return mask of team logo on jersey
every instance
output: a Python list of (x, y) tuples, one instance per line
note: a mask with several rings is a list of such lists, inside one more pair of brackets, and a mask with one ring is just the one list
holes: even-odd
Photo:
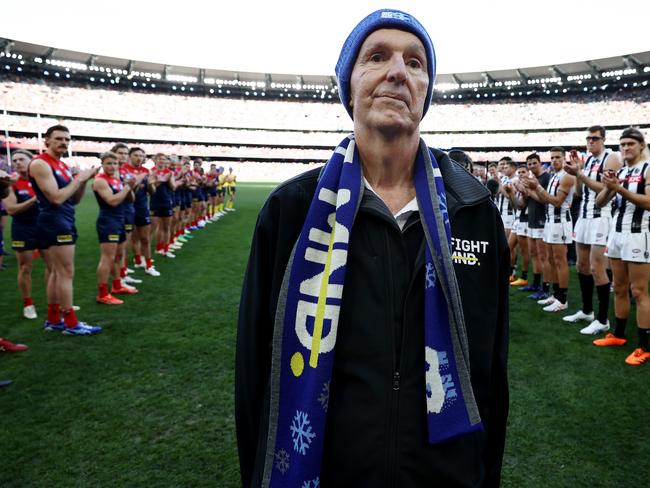
[(452, 237), (452, 259), (454, 263), (472, 266), (480, 266), (480, 258), (486, 253), (489, 242), (455, 238)]

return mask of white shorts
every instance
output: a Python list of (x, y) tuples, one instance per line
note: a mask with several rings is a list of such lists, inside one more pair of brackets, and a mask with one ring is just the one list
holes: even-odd
[(516, 233), (519, 237), (520, 236), (526, 237), (528, 234), (528, 226), (527, 222), (523, 222), (519, 221), (517, 222)]
[(515, 215), (501, 215), (504, 227), (507, 230), (512, 229), (513, 225), (515, 221)]
[(608, 242), (608, 238), (610, 233), (612, 220), (611, 216), (603, 216), (595, 218), (586, 218), (588, 219), (579, 218), (576, 223), (573, 236), (575, 241), (579, 244), (605, 246)]
[(544, 228), (533, 228), (527, 227), (527, 237), (535, 239), (543, 239), (544, 232)]
[(572, 237), (573, 231), (571, 222), (558, 223), (552, 222), (546, 222), (544, 229), (544, 234), (543, 239), (546, 244), (569, 244), (573, 241)]
[(614, 259), (621, 259), (624, 261), (642, 263), (650, 263), (650, 233), (646, 232), (638, 233), (623, 232), (625, 233), (612, 232), (608, 240), (607, 246), (605, 250), (605, 256)]

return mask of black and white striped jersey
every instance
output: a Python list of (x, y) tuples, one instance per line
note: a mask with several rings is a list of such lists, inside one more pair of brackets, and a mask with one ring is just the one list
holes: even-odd
[[(601, 208), (597, 208), (595, 204), (597, 193), (589, 188), (587, 185), (583, 185), (583, 198), (580, 213), (580, 218), (597, 218), (602, 215), (611, 216), (611, 202)], [(590, 155), (585, 164), (583, 172), (587, 177), (595, 181), (600, 182), (601, 180), (606, 161), (612, 152), (610, 149), (606, 149), (603, 153), (597, 157)]]
[[(510, 200), (506, 195), (501, 192), (499, 192), (496, 197), (496, 204), (502, 218), (506, 218), (510, 216), (514, 219), (515, 211)], [(501, 188), (507, 184), (514, 184), (517, 178), (510, 178), (504, 175), (500, 177)]]
[[(571, 222), (571, 217), (570, 210), (571, 204), (575, 190), (575, 185), (572, 185), (568, 195), (559, 208), (551, 204), (547, 204), (546, 218), (546, 222), (559, 223)], [(552, 175), (547, 188), (547, 192), (554, 197), (558, 196), (558, 191), (560, 187), (561, 180), (567, 173), (563, 170), (562, 170)]]
[[(618, 194), (616, 195), (617, 205), (617, 212), (615, 215), (615, 232), (628, 232), (635, 233), (650, 232), (650, 211), (644, 209), (635, 205)], [(632, 166), (625, 166), (618, 171), (617, 175), (623, 187), (633, 193), (642, 194), (646, 194), (647, 175), (650, 164), (648, 161), (641, 161)]]

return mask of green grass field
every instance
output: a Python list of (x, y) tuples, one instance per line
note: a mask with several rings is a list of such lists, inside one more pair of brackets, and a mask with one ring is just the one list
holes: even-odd
[[(0, 487), (237, 487), (239, 482), (233, 408), (235, 339), (239, 294), (257, 212), (273, 185), (239, 185), (237, 211), (204, 229), (171, 260), (157, 259), (156, 266), (163, 276), (156, 279), (138, 271), (135, 276), (144, 279), (140, 295), (127, 297), (123, 306), (109, 308), (95, 303), (98, 248), (94, 227), (97, 205), (89, 195), (78, 209), (77, 271), (75, 281), (75, 303), (80, 306), (79, 319), (105, 327), (104, 333), (95, 337), (68, 337), (55, 333), (44, 333), (41, 328), (45, 307), (41, 260), (35, 266), (34, 298), (40, 314), (38, 321), (23, 320), (15, 279), (16, 264), (13, 256), (6, 260), (11, 267), (0, 274), (0, 336), (31, 346), (26, 353), (0, 355), (0, 379), (13, 378), (14, 385), (0, 390)], [(503, 487), (647, 487), (650, 471), (650, 425), (647, 412), (650, 396), (650, 366), (632, 368), (623, 363), (633, 346), (604, 350), (591, 345), (592, 338), (579, 335), (579, 325), (568, 325), (513, 290), (511, 304), (510, 384), (511, 410), (503, 474)], [(568, 296), (572, 312), (579, 304), (577, 285), (574, 279)], [(633, 344), (637, 341), (632, 322), (629, 327)]]

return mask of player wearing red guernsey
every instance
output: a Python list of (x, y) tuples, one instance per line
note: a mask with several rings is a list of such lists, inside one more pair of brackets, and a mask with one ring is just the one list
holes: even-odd
[(18, 265), (18, 285), (23, 301), (23, 314), (25, 318), (32, 319), (37, 318), (37, 314), (32, 298), (32, 265), (34, 253), (38, 246), (36, 221), (38, 216), (38, 208), (35, 194), (28, 176), (28, 168), (33, 156), (28, 150), (17, 150), (12, 153), (12, 166), (18, 177), (9, 188), (9, 194), (2, 200), (8, 212), (12, 217), (12, 225), (11, 229), (12, 247), (16, 253)]
[[(126, 230), (124, 226), (125, 201), (133, 198), (132, 189), (143, 180), (144, 175), (135, 176), (127, 179), (125, 184), (121, 181), (117, 154), (111, 152), (101, 154), (102, 172), (97, 175), (92, 186), (100, 209), (97, 221), (97, 230), (101, 253), (97, 271), (98, 289), (97, 302), (110, 305), (118, 305), (124, 303), (112, 295), (119, 294), (131, 294), (138, 292), (132, 289), (123, 287), (120, 272), (123, 264), (122, 245), (126, 239)], [(112, 270), (113, 280), (111, 293), (108, 292), (108, 278)]]
[(161, 255), (171, 258), (176, 258), (169, 248), (169, 244), (171, 227), (171, 222), (173, 214), (173, 190), (177, 187), (173, 174), (169, 168), (169, 159), (165, 154), (159, 153), (154, 156), (155, 167), (150, 174), (150, 180), (153, 187), (153, 192), (151, 198), (151, 212), (156, 229), (156, 235), (157, 241), (156, 248), (156, 252)]
[[(70, 131), (65, 127), (58, 124), (47, 129), (45, 136), (45, 143), (47, 150), (32, 161), (29, 166), (29, 176), (37, 196), (39, 215), (37, 220), (39, 244), (43, 255), (51, 270), (47, 284), (48, 316), (44, 326), (45, 330), (60, 330), (69, 335), (91, 335), (102, 331), (101, 327), (94, 326), (78, 321), (73, 308), (73, 287), (75, 244), (77, 236), (75, 225), (75, 212), (74, 207), (83, 197), (87, 181), (97, 173), (98, 168), (93, 167), (80, 171), (74, 179), (67, 165), (59, 159), (67, 152), (70, 141)], [(64, 317), (61, 321), (61, 311)]]
[(181, 186), (182, 174), (182, 165), (178, 157), (172, 156), (170, 170), (172, 171), (176, 184), (173, 194), (173, 214), (170, 232), (169, 248), (173, 250), (180, 250), (183, 245), (183, 241), (178, 241), (178, 237), (182, 234), (182, 214), (181, 210), (182, 204), (182, 190)]
[(132, 147), (129, 151), (129, 161), (135, 175), (143, 175), (143, 180), (134, 188), (135, 227), (134, 234), (134, 266), (137, 268), (144, 268), (147, 275), (154, 276), (160, 276), (160, 273), (156, 270), (152, 264), (151, 247), (150, 241), (151, 231), (151, 220), (148, 196), (153, 190), (153, 188), (149, 181), (149, 170), (143, 166), (146, 155), (140, 147)]
[[(132, 237), (135, 226), (135, 211), (133, 203), (134, 198), (131, 196), (122, 203), (124, 218), (124, 229), (126, 233), (126, 240), (120, 244), (121, 249), (117, 253), (122, 256), (122, 263), (120, 269), (120, 276), (123, 288), (132, 288), (132, 285), (141, 283), (143, 281), (127, 276), (134, 271), (126, 267), (129, 247), (133, 251), (132, 241)], [(123, 143), (116, 143), (110, 151), (116, 154), (119, 166), (119, 177), (125, 185), (129, 179), (135, 178), (132, 166), (129, 163), (129, 153), (128, 146)]]

